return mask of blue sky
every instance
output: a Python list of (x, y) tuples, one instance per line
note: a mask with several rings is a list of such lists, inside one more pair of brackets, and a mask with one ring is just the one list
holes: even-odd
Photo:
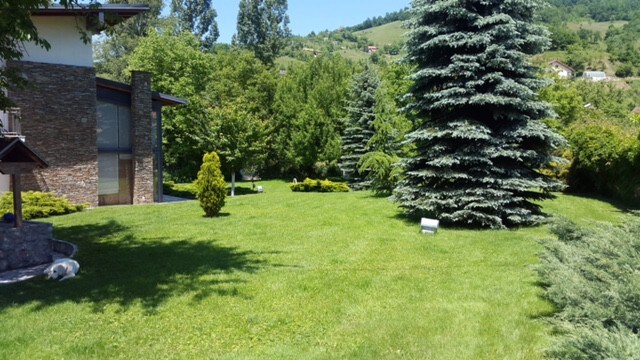
[[(410, 5), (410, 0), (288, 0), (288, 14), (290, 18), (290, 28), (294, 35), (306, 35), (312, 31), (333, 30), (343, 26), (350, 26), (358, 24), (370, 17), (385, 15), (386, 13), (399, 10)], [(230, 43), (231, 37), (236, 31), (236, 25), (239, 0), (211, 0), (218, 14), (217, 20), (220, 32), (219, 43)], [(165, 12), (169, 9), (169, 1), (165, 0)]]

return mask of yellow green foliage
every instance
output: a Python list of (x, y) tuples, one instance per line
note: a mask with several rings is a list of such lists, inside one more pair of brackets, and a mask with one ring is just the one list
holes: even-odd
[(329, 180), (318, 180), (306, 178), (303, 182), (291, 184), (289, 185), (292, 191), (297, 192), (348, 192), (350, 189), (345, 183), (341, 182), (333, 182)]
[(211, 152), (203, 155), (203, 163), (198, 174), (195, 184), (197, 191), (197, 198), (207, 217), (213, 217), (218, 215), (221, 209), (225, 205), (226, 189), (226, 184), (220, 168), (220, 160), (216, 152)]
[[(29, 191), (22, 193), (22, 205), (23, 219), (27, 220), (47, 217), (57, 215), (62, 215), (77, 212), (82, 210), (88, 206), (88, 204), (75, 205), (70, 203), (68, 199), (63, 197), (56, 197), (53, 193)], [(13, 205), (13, 192), (7, 192), (0, 197), (0, 215), (14, 212)]]

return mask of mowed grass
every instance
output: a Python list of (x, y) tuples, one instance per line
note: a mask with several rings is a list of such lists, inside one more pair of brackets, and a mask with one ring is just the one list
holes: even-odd
[[(417, 224), (401, 218), (395, 204), (364, 192), (332, 194), (292, 193), (282, 181), (261, 182), (265, 193), (228, 198), (220, 218), (205, 218), (196, 201), (142, 206), (105, 207), (52, 219), (56, 237), (78, 243), (81, 271), (75, 279), (57, 283), (40, 278), (0, 288), (0, 359), (178, 358), (253, 359), (539, 359), (549, 342), (549, 330), (541, 318), (554, 310), (543, 298), (532, 268), (540, 247), (535, 240), (548, 235), (546, 227), (506, 231), (479, 231), (443, 229), (435, 236), (420, 235)], [(563, 196), (543, 204), (545, 208), (585, 222), (620, 219), (620, 210), (602, 201)]]
[(406, 41), (406, 34), (409, 29), (404, 28), (401, 21), (397, 21), (364, 30), (356, 32), (356, 34), (365, 36), (375, 44), (382, 46), (388, 44), (392, 44)]

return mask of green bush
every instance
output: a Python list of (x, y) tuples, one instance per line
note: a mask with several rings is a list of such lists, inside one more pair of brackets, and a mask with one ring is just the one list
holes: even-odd
[(567, 182), (572, 192), (593, 192), (617, 198), (632, 203), (640, 203), (640, 142), (638, 138), (637, 130), (632, 130), (613, 124), (603, 124), (590, 123), (586, 124), (575, 124), (570, 128), (568, 139), (572, 147), (573, 159), (567, 178)]
[(317, 180), (306, 178), (304, 181), (296, 184), (291, 184), (289, 185), (292, 191), (297, 192), (348, 192), (350, 189), (345, 183), (341, 182), (333, 182), (329, 180)]
[(555, 359), (638, 359), (640, 352), (640, 276), (640, 264), (638, 260), (640, 248), (640, 218), (635, 217), (623, 225), (618, 227), (608, 224), (600, 224), (596, 227), (587, 229), (580, 228), (567, 220), (561, 220), (552, 225), (552, 231), (558, 238), (543, 240), (544, 251), (541, 255), (541, 263), (537, 269), (545, 289), (545, 296), (554, 303), (558, 310), (552, 320), (560, 337), (548, 354)]
[(204, 155), (203, 162), (199, 171), (195, 182), (195, 186), (197, 190), (197, 198), (207, 217), (213, 217), (218, 215), (221, 209), (225, 204), (226, 188), (226, 184), (220, 168), (220, 160), (216, 152), (211, 152)]
[[(88, 206), (88, 204), (77, 205), (71, 204), (67, 198), (61, 197), (57, 197), (52, 193), (29, 191), (21, 193), (22, 201), (23, 219), (27, 220), (47, 217), (57, 215), (62, 215), (77, 212), (82, 210)], [(13, 205), (13, 192), (7, 192), (0, 197), (0, 216), (5, 214), (14, 212)]]

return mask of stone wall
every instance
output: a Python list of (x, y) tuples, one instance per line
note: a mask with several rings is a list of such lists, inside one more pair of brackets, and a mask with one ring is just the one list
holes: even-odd
[(19, 67), (31, 84), (30, 88), (21, 91), (11, 90), (9, 95), (21, 110), (21, 121), (22, 133), (26, 138), (27, 144), (49, 164), (49, 168), (36, 171), (30, 175), (23, 175), (24, 190), (50, 191), (60, 196), (64, 195), (73, 203), (90, 203), (93, 207), (98, 205), (97, 133), (96, 94), (95, 68), (30, 62), (14, 62), (9, 65)]
[(45, 223), (38, 223), (24, 222), (22, 228), (14, 228), (12, 224), (0, 223), (0, 272), (10, 270), (23, 268), (47, 263), (52, 261), (52, 225)]
[(133, 204), (150, 203), (154, 202), (154, 188), (153, 177), (154, 159), (152, 129), (152, 122), (155, 121), (152, 112), (151, 75), (150, 73), (138, 71), (133, 71), (131, 82), (131, 109), (134, 173), (133, 198)]

